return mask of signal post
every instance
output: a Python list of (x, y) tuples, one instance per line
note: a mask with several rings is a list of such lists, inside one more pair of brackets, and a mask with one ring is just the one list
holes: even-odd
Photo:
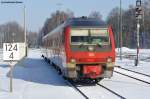
[(139, 36), (140, 30), (140, 21), (142, 18), (142, 13), (143, 15), (142, 10), (142, 1), (141, 0), (137, 0), (136, 3), (136, 10), (135, 8), (136, 12), (135, 13), (136, 17), (135, 15), (137, 22), (137, 53), (135, 61), (135, 65), (136, 67), (139, 63), (139, 54), (140, 42), (139, 44), (140, 40)]

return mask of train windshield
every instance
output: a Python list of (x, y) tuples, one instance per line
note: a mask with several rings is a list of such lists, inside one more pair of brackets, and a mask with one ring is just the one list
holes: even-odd
[(109, 35), (108, 30), (107, 28), (100, 28), (96, 29), (71, 29), (71, 45), (109, 45), (110, 43)]

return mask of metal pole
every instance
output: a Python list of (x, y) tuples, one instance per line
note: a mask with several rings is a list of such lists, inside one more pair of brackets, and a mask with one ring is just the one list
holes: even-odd
[(11, 60), (10, 63), (10, 92), (13, 92), (13, 68)]
[(140, 25), (140, 20), (138, 18), (137, 23), (137, 55), (136, 62), (135, 66), (137, 66), (139, 62), (139, 37)]
[(120, 16), (119, 12), (120, 14), (120, 9), (118, 7), (118, 30), (117, 37), (117, 41), (118, 53), (120, 53), (120, 47), (119, 49), (120, 45), (120, 35), (119, 37), (120, 33)]
[(26, 51), (25, 53), (27, 57), (27, 48), (28, 50), (27, 42), (27, 38), (26, 25), (26, 9), (25, 4), (23, 10), (24, 22), (24, 39)]
[(142, 15), (143, 13), (141, 7), (141, 0), (137, 0), (136, 3), (136, 8), (137, 6), (136, 10), (137, 24), (137, 53), (135, 61), (135, 65), (136, 67), (139, 63), (139, 52), (140, 42), (139, 44), (140, 40), (139, 36), (140, 28), (140, 20), (142, 19)]
[[(144, 4), (145, 6), (145, 0), (143, 0), (143, 6), (142, 4), (143, 14), (143, 21), (142, 19), (143, 23), (143, 33), (145, 33), (145, 9)], [(143, 47), (145, 47), (145, 38), (143, 42)], [(145, 36), (144, 35), (144, 37), (145, 37)]]
[(120, 0), (120, 60), (122, 60), (122, 0)]
[[(13, 92), (13, 68), (12, 61), (10, 61), (10, 92)], [(12, 36), (13, 36), (12, 39), (13, 37), (12, 43), (14, 43), (14, 37), (15, 35), (13, 31)]]
[(23, 11), (24, 23), (24, 40), (26, 44), (26, 19), (25, 15), (26, 9), (24, 5)]

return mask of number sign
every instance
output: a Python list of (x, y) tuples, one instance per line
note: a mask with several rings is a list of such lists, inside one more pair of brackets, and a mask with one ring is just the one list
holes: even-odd
[(18, 60), (19, 60), (19, 43), (3, 43), (3, 60), (11, 61)]

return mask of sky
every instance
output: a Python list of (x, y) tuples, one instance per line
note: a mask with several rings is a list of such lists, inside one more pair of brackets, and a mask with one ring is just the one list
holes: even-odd
[[(10, 21), (17, 21), (22, 27), (23, 25), (23, 11), (24, 5), (26, 8), (26, 21), (27, 25), (26, 25), (28, 30), (38, 32), (42, 27), (46, 19), (50, 17), (52, 15), (50, 14), (56, 11), (56, 10), (67, 11), (67, 9), (68, 9), (74, 12), (75, 17), (86, 16), (88, 16), (91, 12), (95, 11), (99, 11), (102, 15), (104, 20), (108, 17), (107, 16), (112, 9), (119, 6), (120, 2), (120, 0), (16, 0), (19, 1), (23, 1), (23, 4), (0, 4), (0, 24), (3, 24)], [(122, 0), (122, 7), (123, 9), (127, 9), (129, 6), (130, 5), (135, 5), (136, 0)], [(3, 1), (17, 1), (15, 0), (0, 0)]]

